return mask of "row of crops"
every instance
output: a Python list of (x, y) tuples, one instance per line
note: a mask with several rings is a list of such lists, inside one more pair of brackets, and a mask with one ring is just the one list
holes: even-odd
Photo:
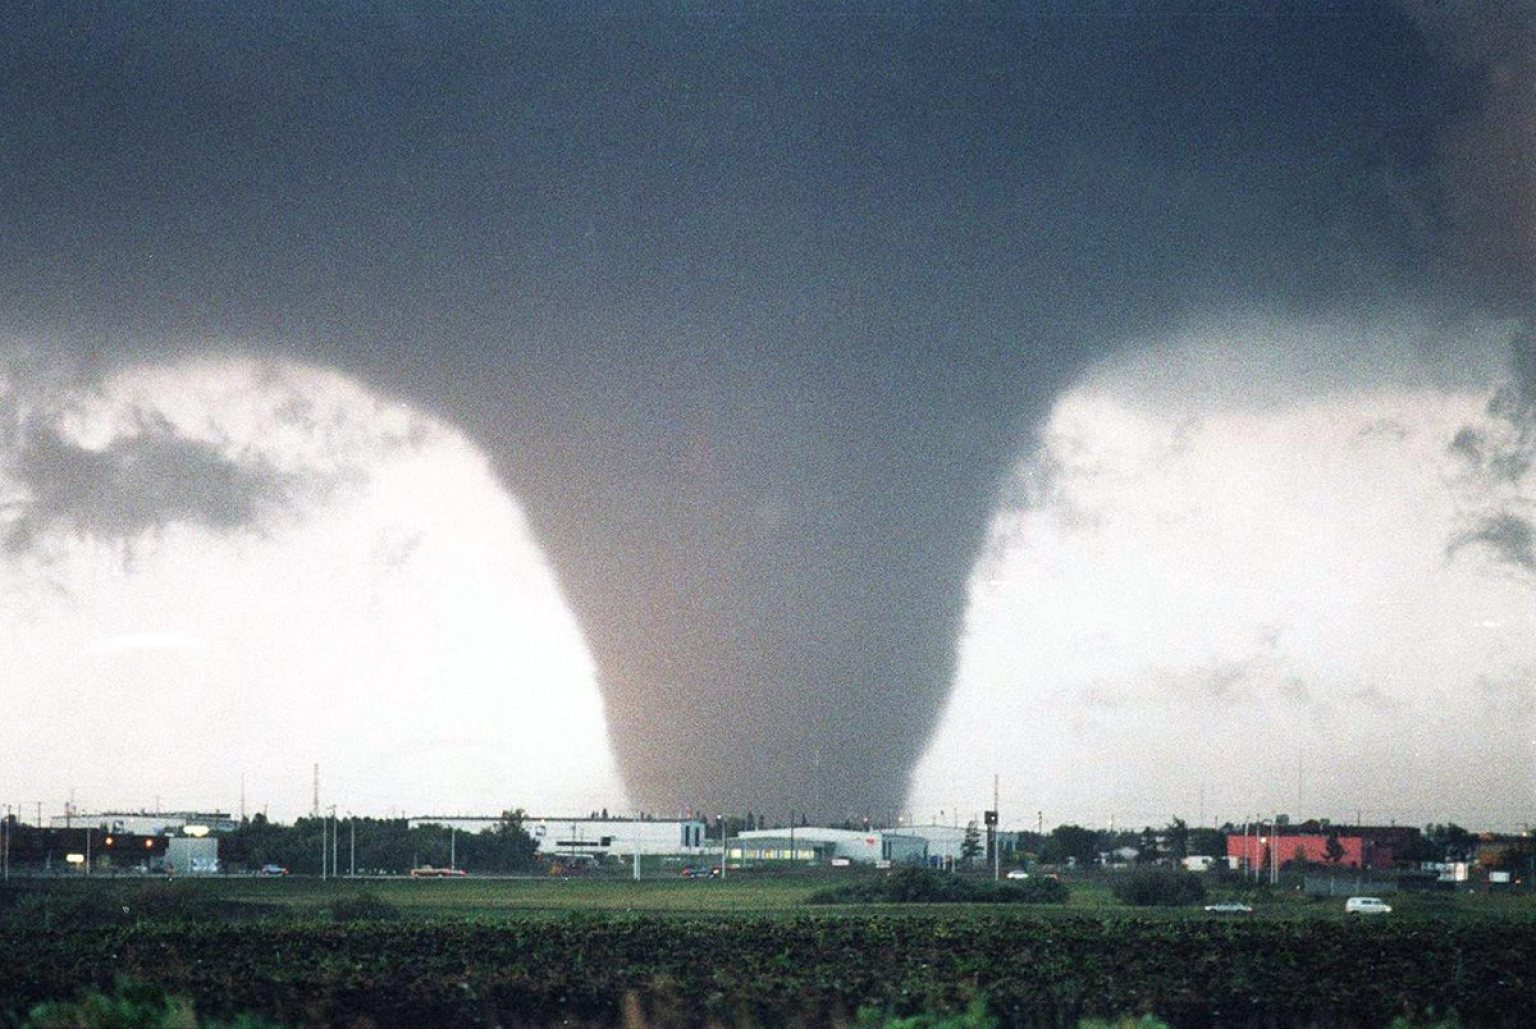
[(1518, 923), (1292, 923), (1067, 919), (1029, 922), (992, 914), (957, 920), (901, 915), (711, 920), (604, 915), (499, 925), (357, 922), (346, 924), (149, 924), (0, 937), (0, 1024), (19, 1021), (29, 1006), (123, 977), (153, 983), (191, 999), (202, 1016), (220, 1018), (251, 1011), (286, 1024), (349, 1024), (362, 1018), (383, 1026), (583, 1023), (656, 1025), (830, 1023), (872, 1008), (895, 1015), (964, 1010), (978, 995), (1004, 1024), (1060, 1026), (1087, 1017), (1153, 1012), (1175, 1026), (1327, 1024), (1375, 1026), (1455, 1011), (1467, 1024), (1525, 1025), (1536, 1008), (1536, 931)]

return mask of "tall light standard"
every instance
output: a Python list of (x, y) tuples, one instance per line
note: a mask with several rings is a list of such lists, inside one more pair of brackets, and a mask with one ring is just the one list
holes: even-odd
[(994, 800), (993, 809), (987, 813), (989, 840), (993, 852), (994, 882), (1000, 881), (1000, 866), (1001, 844), (999, 804), (1000, 797), (999, 788), (999, 776), (994, 774)]
[(1270, 883), (1272, 887), (1278, 884), (1279, 876), (1280, 844), (1280, 833), (1279, 814), (1276, 813), (1272, 825), (1270, 863)]
[(641, 878), (641, 840), (642, 826), (638, 811), (632, 823), (633, 831), (632, 880), (638, 882)]

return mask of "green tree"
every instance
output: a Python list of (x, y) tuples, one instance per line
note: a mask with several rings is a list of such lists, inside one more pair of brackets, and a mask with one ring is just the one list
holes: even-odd
[(1189, 849), (1191, 833), (1187, 824), (1182, 818), (1174, 817), (1164, 831), (1166, 842), (1167, 855), (1175, 861), (1179, 861), (1191, 854)]
[(467, 864), (472, 860), (475, 870), (500, 872), (529, 871), (536, 863), (537, 843), (524, 827), (526, 815), (522, 808), (503, 810), (497, 823), (468, 841), (460, 840), (465, 859), (460, 864)]
[(1336, 831), (1331, 831), (1326, 840), (1324, 850), (1324, 856), (1328, 864), (1337, 867), (1345, 854), (1344, 848)]
[(1434, 860), (1445, 861), (1458, 861), (1469, 860), (1476, 849), (1477, 839), (1473, 833), (1454, 823), (1427, 825), (1424, 834), (1438, 854)]
[(1056, 827), (1049, 835), (1042, 850), (1042, 860), (1051, 863), (1063, 863), (1069, 860), (1085, 865), (1093, 863), (1099, 850), (1099, 833), (1076, 825), (1069, 824)]
[(1112, 891), (1122, 902), (1135, 906), (1178, 906), (1203, 902), (1205, 895), (1204, 883), (1199, 877), (1183, 871), (1155, 868), (1141, 868), (1117, 882)]
[(1525, 873), (1531, 868), (1532, 854), (1532, 842), (1529, 839), (1503, 847), (1493, 859), (1489, 867), (1495, 870), (1517, 873)]
[(1202, 855), (1220, 858), (1227, 854), (1226, 834), (1219, 829), (1195, 828), (1190, 830), (1186, 846), (1189, 855)]
[(966, 865), (972, 865), (981, 854), (983, 850), (979, 828), (973, 819), (967, 825), (961, 846), (961, 856)]

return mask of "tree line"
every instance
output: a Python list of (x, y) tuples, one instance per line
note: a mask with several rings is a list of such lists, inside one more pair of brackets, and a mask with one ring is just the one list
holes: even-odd
[(528, 872), (536, 867), (537, 843), (524, 827), (525, 815), (520, 809), (505, 811), (496, 823), (478, 832), (459, 831), (440, 824), (411, 824), (404, 818), (340, 817), (303, 817), (289, 825), (273, 822), (260, 813), (240, 823), (236, 830), (219, 836), (220, 861), (225, 868), (255, 870), (268, 865), (284, 867), (296, 874), (321, 874), (323, 861), (334, 874), (347, 874), (354, 869), (359, 874), (401, 874), (422, 866), (453, 867), (479, 872)]

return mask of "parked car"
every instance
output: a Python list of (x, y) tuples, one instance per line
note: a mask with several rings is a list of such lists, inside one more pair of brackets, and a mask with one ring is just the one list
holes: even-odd
[(1392, 911), (1392, 907), (1379, 898), (1362, 896), (1348, 898), (1345, 907), (1345, 913), (1350, 914), (1386, 914)]
[(411, 869), (410, 876), (416, 878), (432, 878), (461, 877), (467, 874), (463, 869), (453, 868), (440, 868), (429, 866), (424, 866)]
[(269, 876), (286, 876), (290, 874), (289, 869), (285, 867), (275, 864), (265, 864), (259, 869), (259, 874)]
[(1026, 871), (1022, 869), (1012, 869), (1006, 873), (1006, 878), (1012, 880), (1025, 880), (1030, 878), (1030, 874)]
[(1204, 911), (1208, 913), (1225, 914), (1251, 914), (1254, 910), (1252, 906), (1240, 901), (1224, 901), (1210, 904), (1204, 906)]

